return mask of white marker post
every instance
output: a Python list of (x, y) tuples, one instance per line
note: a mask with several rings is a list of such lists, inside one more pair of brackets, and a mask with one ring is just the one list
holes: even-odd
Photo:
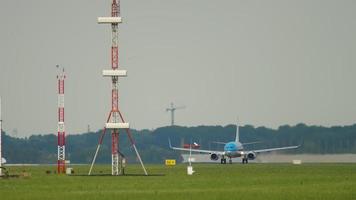
[(191, 156), (191, 151), (192, 153), (191, 148), (192, 144), (190, 144), (190, 152), (188, 160), (189, 161), (189, 165), (187, 167), (187, 174), (190, 175), (194, 175), (192, 174), (196, 171), (193, 170), (193, 165), (192, 167), (191, 163), (193, 160)]

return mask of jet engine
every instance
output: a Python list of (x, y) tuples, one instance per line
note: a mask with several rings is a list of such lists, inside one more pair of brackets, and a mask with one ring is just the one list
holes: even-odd
[(210, 159), (215, 161), (219, 159), (219, 156), (217, 154), (213, 153), (212, 155), (211, 153)]
[(256, 158), (256, 154), (255, 153), (251, 151), (252, 152), (248, 152), (247, 157), (249, 160), (254, 160)]

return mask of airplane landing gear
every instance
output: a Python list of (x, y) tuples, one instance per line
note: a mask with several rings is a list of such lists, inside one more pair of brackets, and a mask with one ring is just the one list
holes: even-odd
[(248, 158), (242, 158), (242, 164), (246, 164), (244, 163), (248, 164)]
[(221, 164), (226, 164), (226, 159), (225, 158), (221, 158)]

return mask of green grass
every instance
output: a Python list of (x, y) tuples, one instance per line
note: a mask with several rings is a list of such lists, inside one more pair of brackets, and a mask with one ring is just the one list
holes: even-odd
[[(279, 199), (283, 200), (290, 199), (300, 200), (305, 199), (318, 199), (322, 200), (333, 199), (356, 199), (356, 165), (352, 164), (305, 164), (301, 165), (281, 164), (253, 164), (245, 165), (237, 164), (229, 165), (207, 164), (195, 164), (193, 169), (197, 172), (192, 176), (186, 175), (186, 165), (180, 165), (172, 167), (167, 167), (163, 165), (147, 165), (148, 173), (158, 176), (122, 176), (118, 177), (104, 176), (71, 176), (51, 174), (47, 175), (46, 170), (55, 170), (54, 166), (42, 167), (8, 167), (11, 174), (19, 174), (25, 171), (32, 174), (27, 178), (20, 178), (0, 179), (0, 200), (15, 199), (33, 199), (38, 200), (43, 199), (60, 200), (98, 199), (102, 200), (109, 199), (165, 199), (169, 200), (180, 199), (188, 200), (209, 199), (258, 199)], [(126, 171), (131, 174), (143, 174), (138, 165), (129, 165)], [(110, 173), (110, 166), (95, 166), (95, 173)], [(85, 175), (88, 171), (88, 166), (74, 166), (75, 173)]]

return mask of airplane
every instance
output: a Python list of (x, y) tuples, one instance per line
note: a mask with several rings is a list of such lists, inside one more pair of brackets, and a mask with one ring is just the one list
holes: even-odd
[(197, 149), (191, 149), (175, 147), (172, 146), (169, 138), (169, 147), (174, 150), (185, 151), (189, 151), (193, 152), (210, 154), (210, 159), (214, 161), (218, 160), (220, 158), (221, 164), (226, 164), (226, 158), (230, 159), (229, 160), (229, 163), (232, 164), (232, 158), (241, 157), (242, 159), (242, 164), (247, 164), (249, 160), (253, 160), (257, 158), (257, 154), (267, 152), (283, 150), (300, 148), (299, 147), (301, 146), (290, 146), (274, 148), (263, 149), (255, 150), (251, 150), (245, 151), (243, 145), (251, 144), (257, 142), (247, 143), (241, 143), (239, 139), (239, 127), (237, 124), (236, 128), (236, 132), (235, 141), (227, 142), (229, 143), (224, 143), (224, 150), (222, 151), (203, 150)]

